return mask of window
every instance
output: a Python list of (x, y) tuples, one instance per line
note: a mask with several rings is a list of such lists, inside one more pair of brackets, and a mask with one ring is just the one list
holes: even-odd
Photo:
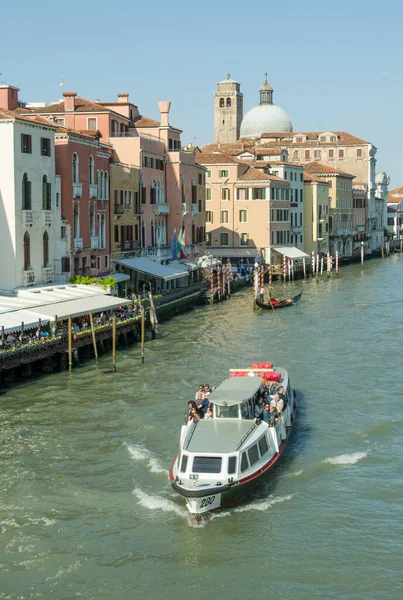
[(252, 188), (252, 199), (255, 200), (266, 199), (266, 188)]
[(93, 117), (88, 117), (87, 120), (87, 129), (90, 130), (96, 130), (97, 128), (97, 118)]
[(221, 233), (221, 246), (229, 246), (229, 233)]
[(330, 149), (332, 150), (329, 150), (329, 159), (333, 159), (334, 157), (334, 150)]
[(288, 180), (288, 176), (287, 171), (284, 171), (284, 179), (287, 180)]
[(24, 270), (30, 270), (30, 237), (28, 232), (26, 231), (24, 235), (23, 241), (24, 259)]
[(99, 255), (97, 258), (97, 269), (100, 270), (101, 268), (101, 258)]
[(94, 182), (94, 160), (93, 156), (90, 155), (89, 157), (88, 168), (88, 178), (89, 184), (93, 184)]
[(241, 462), (241, 472), (243, 472), (248, 469), (249, 465), (248, 460), (246, 453), (247, 452), (243, 452)]
[(56, 207), (59, 207), (60, 199), (60, 193), (58, 192), (56, 192)]
[(229, 188), (222, 188), (222, 200), (230, 200), (230, 192)]
[(206, 200), (211, 200), (211, 188), (206, 188), (205, 193), (206, 191)]
[(43, 176), (42, 185), (42, 210), (47, 210), (47, 211), (51, 210), (51, 184), (47, 182), (47, 176), (45, 175)]
[(105, 255), (104, 260), (105, 269), (108, 269), (109, 265), (109, 256), (107, 255)]
[(188, 455), (183, 455), (182, 458), (180, 470), (182, 473), (186, 472), (188, 460)]
[(119, 227), (120, 226), (116, 225), (114, 227), (114, 239), (115, 243), (119, 243)]
[(305, 159), (310, 159), (310, 152), (309, 150), (305, 150), (304, 157), (305, 155)]
[(336, 136), (331, 136), (330, 138), (330, 142), (336, 142)]
[(229, 211), (225, 210), (222, 210), (220, 216), (220, 223), (229, 223)]
[(24, 173), (22, 183), (22, 210), (32, 210), (32, 202), (31, 187), (31, 183), (28, 179), (28, 177), (27, 173)]
[(357, 158), (362, 158), (363, 155), (362, 150), (363, 149), (357, 149)]
[(213, 212), (211, 211), (206, 211), (206, 222), (209, 223), (213, 223)]
[(249, 188), (237, 188), (237, 199), (240, 200), (248, 200), (249, 198)]
[(298, 150), (294, 150), (293, 153), (293, 160), (298, 160), (299, 158), (299, 154)]
[(47, 231), (45, 231), (43, 235), (43, 267), (45, 268), (49, 266), (49, 236)]
[(211, 232), (207, 232), (206, 235), (206, 246), (211, 246), (212, 244), (212, 234)]
[(227, 107), (231, 107), (231, 100), (232, 99), (228, 98), (226, 100), (226, 105)]
[(51, 155), (51, 140), (48, 138), (41, 138), (41, 155), (50, 157)]
[(72, 182), (74, 183), (78, 183), (79, 181), (79, 161), (77, 153), (74, 152), (72, 158)]
[(315, 150), (314, 154), (315, 158), (316, 159), (320, 160), (321, 158), (321, 151), (319, 150)]
[(228, 177), (228, 170), (219, 170), (219, 177), (223, 178), (224, 177)]
[(32, 136), (27, 134), (21, 134), (21, 152), (31, 154), (32, 152)]
[(326, 136), (320, 136), (320, 142), (325, 143), (326, 141)]
[(303, 191), (301, 188), (300, 193), (300, 202), (303, 202)]
[(211, 170), (207, 170), (206, 176), (209, 178), (211, 177)]
[(221, 472), (222, 458), (220, 457), (201, 457), (195, 456), (193, 460), (193, 467), (192, 469), (193, 473), (215, 473), (217, 474)]
[(67, 233), (67, 231), (66, 226), (62, 225), (61, 228), (61, 239), (66, 239)]
[(303, 138), (301, 137), (297, 137), (296, 140), (297, 143), (301, 143), (303, 142)]
[(256, 444), (249, 448), (248, 451), (248, 455), (250, 463), (251, 466), (256, 463), (259, 459), (257, 444)]
[(237, 458), (236, 456), (230, 456), (228, 459), (228, 474), (233, 474), (236, 472)]
[(239, 222), (247, 222), (247, 210), (239, 210)]
[(220, 98), (219, 102), (219, 106), (222, 107), (226, 106), (225, 105), (225, 103), (224, 98)]
[(62, 273), (69, 273), (70, 271), (70, 257), (62, 257), (61, 262), (61, 269)]
[(249, 234), (247, 233), (241, 233), (240, 236), (240, 245), (243, 246), (248, 246), (249, 242)]
[(338, 152), (339, 158), (344, 158), (344, 149), (339, 149), (339, 154)]
[(303, 179), (303, 173), (300, 173), (300, 180), (302, 183)]

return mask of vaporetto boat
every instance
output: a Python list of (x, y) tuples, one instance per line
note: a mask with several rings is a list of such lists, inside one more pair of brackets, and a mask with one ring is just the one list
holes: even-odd
[[(289, 375), (285, 369), (264, 368), (268, 363), (255, 363), (250, 369), (231, 369), (229, 377), (210, 394), (209, 400), (213, 407), (213, 418), (190, 421), (181, 428), (180, 449), (171, 467), (170, 478), (173, 490), (186, 499), (187, 508), (191, 514), (198, 515), (230, 505), (250, 490), (249, 488), (273, 466), (284, 452), (295, 420), (297, 408), (295, 391), (291, 389)], [(283, 386), (288, 400), (288, 406), (273, 426), (259, 419), (254, 418), (256, 402), (266, 389), (271, 387), (272, 379)], [(246, 409), (251, 418), (241, 418)]]

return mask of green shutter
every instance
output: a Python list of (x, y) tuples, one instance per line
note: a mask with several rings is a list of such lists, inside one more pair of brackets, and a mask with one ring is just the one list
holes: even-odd
[(52, 200), (51, 187), (51, 183), (47, 183), (47, 210), (51, 210)]

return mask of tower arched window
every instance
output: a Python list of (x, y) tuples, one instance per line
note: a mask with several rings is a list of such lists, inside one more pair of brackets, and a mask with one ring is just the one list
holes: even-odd
[(28, 232), (26, 231), (24, 235), (23, 241), (24, 261), (24, 270), (29, 270), (31, 269), (30, 262), (30, 236)]
[(231, 107), (231, 98), (227, 98), (226, 101), (226, 105), (227, 107)]
[(79, 183), (79, 161), (77, 153), (73, 152), (72, 163), (72, 179), (73, 183)]
[(102, 170), (100, 173), (100, 199), (104, 199), (104, 173)]
[(51, 185), (47, 180), (47, 176), (45, 175), (43, 176), (42, 185), (42, 210), (50, 211), (51, 209)]
[(27, 173), (24, 173), (22, 181), (22, 210), (32, 210), (32, 202), (31, 187), (31, 183), (28, 179), (28, 177)]
[(94, 182), (94, 159), (92, 155), (89, 156), (88, 169), (88, 178), (89, 184), (93, 184)]
[(45, 268), (49, 266), (49, 236), (47, 231), (45, 231), (43, 235), (43, 267)]
[(106, 172), (105, 170), (104, 177), (105, 195), (106, 196), (104, 196), (106, 200), (109, 200), (109, 178), (107, 170)]
[(220, 108), (224, 107), (225, 106), (225, 102), (224, 98), (220, 98), (219, 103)]

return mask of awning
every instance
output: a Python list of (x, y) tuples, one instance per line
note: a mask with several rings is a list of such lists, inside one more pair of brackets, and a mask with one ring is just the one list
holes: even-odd
[(45, 315), (52, 319), (56, 316), (61, 320), (70, 316), (74, 317), (89, 314), (89, 312), (98, 313), (104, 311), (114, 310), (120, 306), (124, 306), (130, 304), (132, 300), (126, 300), (116, 297), (108, 295), (99, 295), (95, 296), (62, 302), (39, 306), (31, 309), (33, 313), (37, 312), (38, 316)]
[(100, 279), (105, 279), (108, 277), (112, 277), (117, 281), (115, 282), (119, 283), (130, 280), (130, 276), (124, 273), (116, 272), (110, 275), (106, 275), (99, 278)]
[(21, 324), (24, 323), (24, 329), (29, 329), (37, 327), (39, 323), (39, 317), (41, 320), (41, 324), (45, 324), (49, 321), (49, 317), (39, 313), (23, 310), (18, 310), (0, 314), (0, 334), (3, 326), (6, 334), (19, 331), (21, 330)]
[(260, 250), (257, 248), (228, 248), (223, 247), (219, 248), (209, 248), (209, 250), (213, 256), (219, 257), (238, 258), (236, 259), (245, 258), (250, 258), (254, 260), (258, 257), (260, 258), (261, 256)]
[(309, 255), (295, 247), (290, 247), (272, 246), (271, 249), (279, 253), (284, 255), (289, 258), (293, 259), (296, 258), (301, 258), (308, 257)]
[(216, 258), (215, 257), (214, 259), (212, 255), (206, 255), (204, 256), (199, 258), (197, 262), (198, 267), (207, 268), (213, 268), (217, 266), (221, 265), (221, 261)]
[(117, 263), (127, 268), (168, 281), (169, 280), (176, 279), (189, 276), (189, 271), (182, 265), (178, 263), (176, 267), (169, 265), (163, 265), (148, 258), (143, 257), (139, 258), (125, 259), (117, 261)]

